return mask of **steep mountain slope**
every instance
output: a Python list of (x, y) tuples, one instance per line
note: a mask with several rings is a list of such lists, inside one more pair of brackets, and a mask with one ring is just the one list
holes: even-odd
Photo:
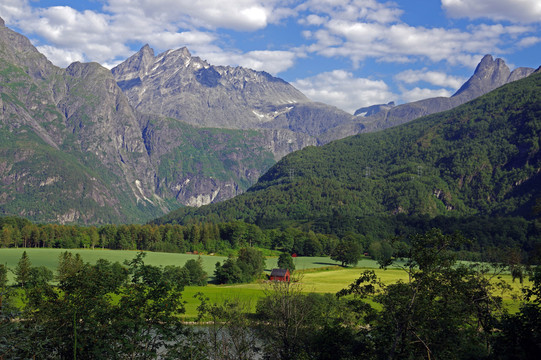
[[(501, 58), (494, 59), (491, 55), (485, 55), (470, 78), (455, 94), (448, 98), (444, 97), (431, 98), (395, 106), (386, 106), (376, 105), (372, 107), (358, 109), (355, 113), (356, 119), (348, 124), (342, 124), (328, 130), (326, 134), (320, 136), (321, 141), (325, 143), (329, 141), (338, 139), (361, 132), (370, 132), (383, 129), (402, 124), (420, 117), (448, 110), (472, 100), (503, 85), (526, 77), (533, 73), (535, 69), (522, 67), (516, 68), (512, 72)], [(371, 113), (367, 113), (367, 109), (371, 109)]]
[(309, 224), (336, 221), (354, 221), (365, 216), (402, 214), (463, 216), (474, 215), (519, 215), (530, 216), (536, 198), (541, 197), (541, 71), (526, 78), (506, 85), (475, 100), (449, 111), (424, 117), (406, 124), (379, 132), (362, 134), (333, 142), (321, 147), (309, 147), (285, 157), (274, 166), (246, 193), (225, 202), (196, 209), (190, 208), (180, 209), (157, 221), (182, 223), (198, 219), (225, 220), (241, 219), (265, 226), (276, 226), (297, 222)]
[[(335, 129), (346, 129), (354, 134), (366, 130), (365, 125), (339, 109), (310, 101), (290, 85), (265, 73), (241, 68), (215, 67), (190, 55), (186, 48), (155, 55), (147, 46), (115, 69), (114, 74), (96, 63), (74, 63), (66, 69), (55, 67), (22, 36), (5, 27), (0, 18), (0, 213), (26, 216), (35, 221), (94, 223), (113, 222), (140, 222), (182, 205), (198, 206), (227, 199), (242, 193), (277, 160), (288, 153), (320, 142)], [(199, 126), (212, 124), (231, 129), (203, 128)], [(528, 72), (510, 74), (508, 78), (518, 78)], [(500, 81), (501, 76), (493, 75), (490, 81)]]
[(5, 27), (1, 22), (0, 31), (0, 213), (26, 216), (32, 220), (45, 221), (91, 223), (118, 222), (140, 222), (159, 215), (182, 204), (199, 205), (229, 198), (245, 190), (281, 156), (316, 142), (307, 135), (278, 130), (251, 131), (198, 128), (176, 120), (153, 115), (142, 115), (133, 108), (109, 71), (96, 63), (85, 64), (75, 63), (64, 69), (57, 68), (35, 49), (27, 39)]
[[(83, 222), (99, 219), (129, 219), (126, 213), (118, 209), (121, 203), (135, 215), (139, 215), (135, 201), (128, 202), (126, 194), (131, 191), (127, 182), (118, 180), (126, 176), (126, 171), (110, 158), (108, 166), (99, 172), (92, 166), (107, 158), (107, 153), (127, 153), (144, 147), (130, 131), (131, 125), (136, 125), (135, 119), (123, 105), (128, 105), (111, 76), (97, 64), (76, 64), (65, 70), (57, 68), (35, 49), (26, 38), (4, 27), (0, 27), (0, 82), (1, 102), (0, 106), (2, 170), (0, 174), (2, 190), (1, 212), (14, 213), (36, 219), (62, 222), (79, 220)], [(95, 92), (95, 82), (85, 80), (93, 76), (98, 81), (104, 81), (108, 76), (111, 92)], [(97, 106), (108, 102), (117, 104), (120, 111), (128, 111), (128, 116), (113, 118), (109, 107)], [(109, 130), (110, 121), (120, 120), (124, 122), (119, 135)], [(101, 122), (103, 131), (96, 133), (98, 128), (87, 123), (88, 119)], [(104, 137), (110, 137), (111, 146), (104, 149), (95, 148), (105, 141)], [(127, 148), (127, 143), (123, 140), (129, 141), (131, 149)], [(151, 210), (150, 214), (160, 214)]]
[(242, 129), (256, 129), (261, 128), (287, 130), (316, 137), (330, 128), (351, 121), (353, 117), (346, 112), (325, 104), (312, 102), (290, 84), (269, 74), (239, 67), (214, 66), (197, 57), (193, 57), (186, 48), (171, 50), (155, 56), (153, 51), (147, 44), (138, 52), (116, 67), (111, 70), (119, 85), (128, 97), (131, 104), (141, 113), (158, 114), (178, 119), (194, 125)]

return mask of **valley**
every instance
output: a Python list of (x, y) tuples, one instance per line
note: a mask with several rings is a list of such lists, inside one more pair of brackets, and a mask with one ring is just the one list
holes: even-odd
[[(50, 50), (6, 26), (0, 17), (0, 358), (75, 359), (375, 359), (527, 359), (540, 352), (541, 327), (541, 68), (518, 67), (511, 70), (502, 58), (484, 55), (471, 76), (450, 96), (429, 97), (411, 102), (363, 105), (354, 114), (309, 98), (290, 83), (267, 72), (240, 66), (214, 65), (184, 47), (157, 52), (148, 45), (107, 67), (98, 63), (75, 61), (63, 68), (55, 65), (39, 50)], [(396, 75), (405, 84), (420, 77), (448, 85), (461, 79), (438, 72), (406, 70)], [(365, 78), (363, 83), (389, 95), (384, 83)], [(308, 61), (307, 48), (297, 48), (298, 61)], [(348, 73), (340, 70), (324, 75), (347, 78)], [(327, 20), (315, 15), (309, 18), (312, 26)], [(213, 38), (210, 32), (188, 35)], [(249, 55), (268, 56), (270, 49)], [(303, 32), (306, 39), (322, 33)], [(70, 11), (60, 5), (51, 11)], [(278, 268), (278, 278), (268, 276)]]

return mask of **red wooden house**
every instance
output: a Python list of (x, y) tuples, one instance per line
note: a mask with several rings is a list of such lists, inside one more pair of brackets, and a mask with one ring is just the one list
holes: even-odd
[(282, 281), (289, 282), (290, 280), (290, 273), (288, 269), (272, 269), (270, 276), (270, 280), (273, 281)]

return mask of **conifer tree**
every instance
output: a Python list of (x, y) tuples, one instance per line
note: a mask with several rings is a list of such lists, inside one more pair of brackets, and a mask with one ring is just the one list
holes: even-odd
[(27, 283), (28, 282), (31, 270), (31, 263), (26, 251), (24, 251), (21, 257), (15, 270), (16, 280), (17, 284), (22, 287), (24, 288)]

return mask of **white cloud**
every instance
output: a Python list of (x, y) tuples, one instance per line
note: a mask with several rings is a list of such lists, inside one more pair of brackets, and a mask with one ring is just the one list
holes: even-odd
[(401, 93), (401, 98), (405, 103), (410, 102), (436, 97), (450, 97), (453, 93), (445, 89), (433, 89), (414, 87), (416, 88), (405, 90)]
[(217, 59), (220, 64), (249, 66), (258, 70), (265, 70), (275, 74), (285, 70), (294, 64), (294, 53), (287, 51), (251, 51), (243, 54), (234, 50), (225, 51), (213, 44), (219, 39), (217, 33), (205, 29), (225, 28), (250, 31), (265, 27), (270, 22), (275, 22), (294, 13), (289, 9), (278, 6), (280, 1), (234, 0), (228, 1), (212, 0), (110, 0), (104, 4), (104, 12), (94, 11), (78, 11), (68, 6), (59, 6), (44, 8), (31, 8), (25, 0), (4, 0), (0, 6), (0, 11), (5, 20), (16, 25), (26, 33), (39, 35), (45, 43), (35, 45), (58, 66), (65, 67), (73, 61), (96, 61), (111, 67), (134, 52), (127, 44), (135, 42), (148, 43), (159, 51), (187, 46), (193, 54), (208, 55), (208, 60)]
[(399, 18), (402, 13), (395, 3), (380, 3), (370, 0), (310, 0), (300, 7), (303, 18), (298, 22), (308, 28), (317, 27), (304, 33), (306, 38), (313, 42), (305, 47), (307, 51), (329, 57), (348, 57), (355, 66), (366, 59), (371, 58), (386, 62), (407, 62), (428, 60), (432, 62), (445, 61), (453, 66), (457, 65), (474, 67), (479, 56), (488, 53), (504, 53), (518, 44), (529, 44), (521, 41), (521, 37), (531, 37), (535, 30), (532, 26), (503, 25), (499, 24), (489, 25), (483, 24), (470, 26), (466, 29), (414, 26), (402, 22)]
[[(462, 28), (425, 27), (408, 24), (401, 20), (403, 11), (396, 2), (384, 0), (101, 0), (87, 0), (104, 6), (100, 9), (79, 11), (69, 6), (38, 8), (43, 2), (27, 0), (0, 0), (0, 14), (9, 26), (15, 26), (32, 39), (39, 49), (57, 65), (66, 66), (73, 61), (96, 61), (108, 67), (113, 66), (134, 53), (132, 48), (148, 42), (157, 52), (187, 46), (191, 53), (218, 65), (238, 65), (277, 74), (294, 67), (298, 58), (306, 55), (313, 56), (317, 63), (317, 56), (350, 59), (354, 68), (368, 58), (378, 62), (397, 63), (444, 63), (449, 69), (456, 66), (474, 68), (484, 54), (509, 55), (515, 50), (534, 46), (541, 41), (535, 21), (539, 21), (540, 0), (442, 0), (442, 6), (449, 16), (500, 19), (509, 19), (517, 24), (473, 24)], [(397, 98), (384, 82), (356, 78), (348, 71), (327, 69), (326, 73), (299, 81), (307, 95), (316, 100), (331, 103), (352, 112), (357, 107), (386, 102)], [(425, 97), (454, 89), (461, 79), (436, 72), (423, 70), (424, 74), (413, 71), (402, 73), (394, 79), (399, 85), (420, 86), (417, 82), (425, 82), (445, 90), (416, 89), (403, 90), (406, 98)], [(287, 45), (270, 43), (281, 40), (260, 32), (271, 24), (290, 26), (283, 19), (293, 18), (299, 26), (291, 28), (292, 36)], [(234, 31), (251, 36), (249, 32), (258, 31), (257, 36), (262, 39), (260, 48), (237, 49), (235, 41), (239, 41)], [(296, 35), (304, 36), (306, 44), (298, 44)], [(222, 33), (221, 29), (234, 30)]]
[(226, 1), (220, 0), (109, 0), (105, 7), (107, 11), (118, 14), (123, 14), (129, 12), (140, 14), (155, 21), (174, 24), (189, 27), (212, 29), (223, 28), (245, 31), (252, 31), (266, 27), (271, 22), (278, 21), (284, 16), (289, 16), (288, 12), (277, 6), (279, 1), (237, 0), (230, 0)]
[(358, 108), (375, 104), (386, 103), (397, 97), (389, 89), (387, 85), (384, 81), (378, 81), (362, 78), (355, 78), (351, 72), (340, 70), (334, 70), (334, 71), (322, 73), (312, 77), (296, 80), (292, 84), (312, 100), (321, 102), (333, 105), (348, 112), (352, 113)]
[(517, 45), (519, 48), (528, 47), (541, 43), (541, 37), (537, 37), (531, 36), (533, 37), (527, 37), (520, 40), (517, 44)]
[(37, 34), (54, 44), (64, 46), (68, 46), (78, 42), (87, 43), (94, 42), (102, 38), (107, 32), (109, 21), (106, 15), (90, 11), (79, 12), (70, 7), (62, 6), (57, 6), (37, 11), (37, 18), (25, 20), (23, 24), (25, 29)]
[(163, 50), (168, 49), (174, 49), (186, 46), (192, 51), (198, 48), (204, 48), (213, 42), (217, 38), (213, 34), (197, 31), (186, 31), (184, 32), (164, 32), (156, 33), (151, 35), (147, 34), (140, 36), (138, 40), (145, 43), (151, 43), (156, 47)]
[(541, 23), (541, 2), (538, 0), (442, 0), (442, 7), (450, 17), (475, 19), (480, 18), (486, 18), (498, 21), (503, 20), (520, 23)]
[(38, 51), (45, 55), (50, 61), (58, 66), (65, 67), (72, 63), (77, 61), (82, 62), (84, 61), (84, 55), (80, 52), (67, 50), (55, 47), (46, 45), (42, 46), (37, 46)]
[(449, 75), (443, 72), (431, 71), (425, 68), (421, 70), (407, 70), (397, 74), (394, 78), (399, 81), (408, 84), (412, 84), (420, 82), (426, 82), (433, 85), (443, 87), (450, 88), (455, 90), (459, 88), (467, 79), (462, 77)]
[(0, 4), (0, 15), (6, 23), (15, 23), (21, 19), (26, 18), (30, 12), (31, 14), (31, 9), (28, 5), (26, 0), (3, 0)]
[(361, 20), (375, 22), (384, 24), (398, 21), (399, 17), (404, 12), (396, 6), (396, 4), (390, 2), (382, 3), (375, 0), (309, 0), (297, 7), (298, 11), (307, 11), (313, 14), (318, 13), (327, 15), (334, 19), (341, 20), (354, 21)]

